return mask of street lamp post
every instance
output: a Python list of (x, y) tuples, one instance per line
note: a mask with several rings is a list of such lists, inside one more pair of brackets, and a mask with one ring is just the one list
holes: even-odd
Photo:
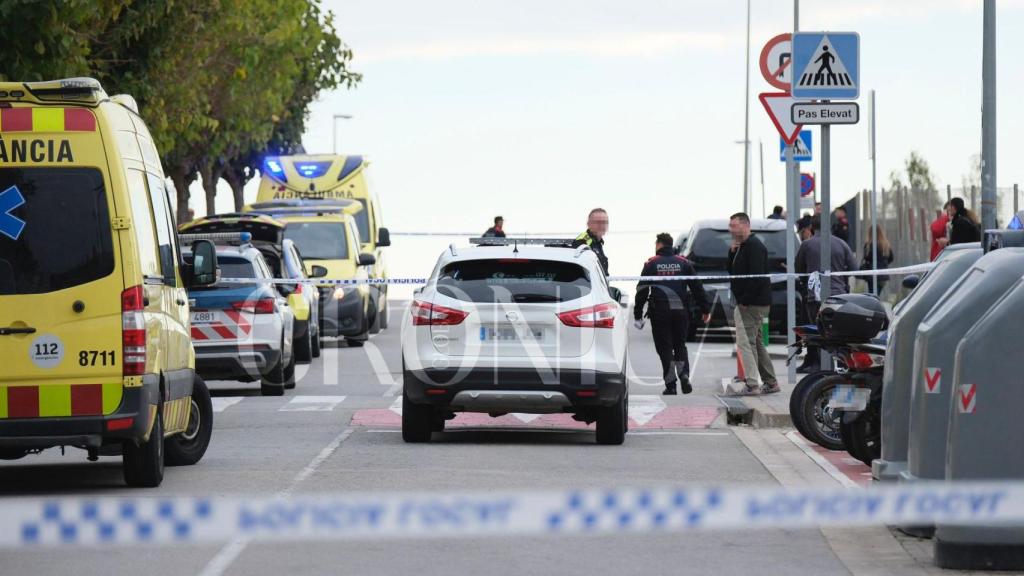
[(348, 114), (334, 114), (332, 121), (332, 153), (337, 155), (337, 120), (341, 119), (345, 120), (349, 120), (353, 118), (353, 116)]

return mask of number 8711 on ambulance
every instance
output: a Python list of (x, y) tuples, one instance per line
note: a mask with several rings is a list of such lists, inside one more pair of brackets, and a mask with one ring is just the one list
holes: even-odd
[(217, 271), (215, 247), (207, 242), (194, 245), (195, 261), (185, 265), (180, 256), (171, 201), (155, 146), (131, 96), (108, 97), (95, 79), (75, 79), (32, 83), (0, 83), (0, 366), (0, 459), (15, 459), (56, 446), (82, 448), (92, 461), (104, 455), (122, 456), (125, 481), (132, 486), (157, 486), (163, 480), (164, 464), (194, 464), (204, 455), (212, 432), (212, 407), (206, 386), (195, 375), (186, 288), (215, 282)]

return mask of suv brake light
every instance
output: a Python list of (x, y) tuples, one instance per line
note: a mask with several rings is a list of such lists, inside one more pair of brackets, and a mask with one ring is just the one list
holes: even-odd
[(563, 324), (570, 327), (593, 328), (613, 328), (616, 314), (617, 303), (605, 303), (600, 305), (559, 313), (558, 317)]
[(139, 285), (124, 290), (121, 295), (122, 307), (122, 371), (124, 376), (136, 376), (144, 374), (146, 362), (146, 331), (144, 313), (144, 299), (143, 286)]
[(275, 299), (267, 297), (256, 300), (249, 300), (234, 302), (230, 305), (236, 310), (252, 312), (258, 314), (272, 314), (277, 312)]
[(451, 308), (428, 302), (414, 301), (411, 310), (413, 322), (413, 326), (428, 325), (458, 325), (467, 317), (469, 313), (464, 311)]

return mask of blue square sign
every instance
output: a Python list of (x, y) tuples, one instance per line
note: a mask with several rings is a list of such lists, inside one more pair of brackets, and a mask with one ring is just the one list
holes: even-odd
[[(813, 158), (812, 149), (812, 130), (801, 130), (794, 144), (795, 149), (793, 158), (795, 162), (811, 162)], [(780, 137), (780, 161), (786, 162), (786, 142)]]
[(792, 43), (792, 65), (793, 69), (791, 95), (795, 99), (818, 99), (822, 100), (839, 99), (857, 99), (859, 95), (859, 34), (855, 32), (801, 32), (793, 34)]

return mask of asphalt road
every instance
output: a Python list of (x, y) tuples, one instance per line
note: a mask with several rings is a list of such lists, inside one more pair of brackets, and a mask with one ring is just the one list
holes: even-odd
[[(470, 419), (426, 445), (404, 445), (393, 406), (400, 393), (399, 322), (395, 313), (392, 327), (359, 349), (331, 342), (314, 365), (299, 367), (298, 387), (281, 398), (261, 398), (256, 385), (211, 381), (216, 411), (213, 440), (204, 459), (197, 466), (167, 469), (163, 485), (146, 495), (264, 495), (393, 490), (468, 490), (594, 487), (676, 483), (775, 484), (783, 477), (740, 436), (760, 432), (729, 429), (717, 412), (715, 393), (734, 365), (727, 339), (691, 346), (696, 394), (663, 398), (649, 330), (640, 333), (631, 328), (631, 407), (636, 423), (623, 446), (596, 446), (592, 430), (563, 429), (545, 420), (507, 416), (496, 426)], [(237, 542), (211, 545), (106, 549), (0, 549), (0, 573), (100, 575), (142, 573), (152, 576), (195, 574), (273, 575), (290, 574), (752, 574), (851, 574), (822, 531), (763, 530), (647, 536), (527, 538), (522, 537), (299, 543)], [(139, 495), (123, 486), (119, 457), (89, 463), (82, 450), (53, 451), (0, 465), (0, 490), (7, 499), (33, 495)]]

